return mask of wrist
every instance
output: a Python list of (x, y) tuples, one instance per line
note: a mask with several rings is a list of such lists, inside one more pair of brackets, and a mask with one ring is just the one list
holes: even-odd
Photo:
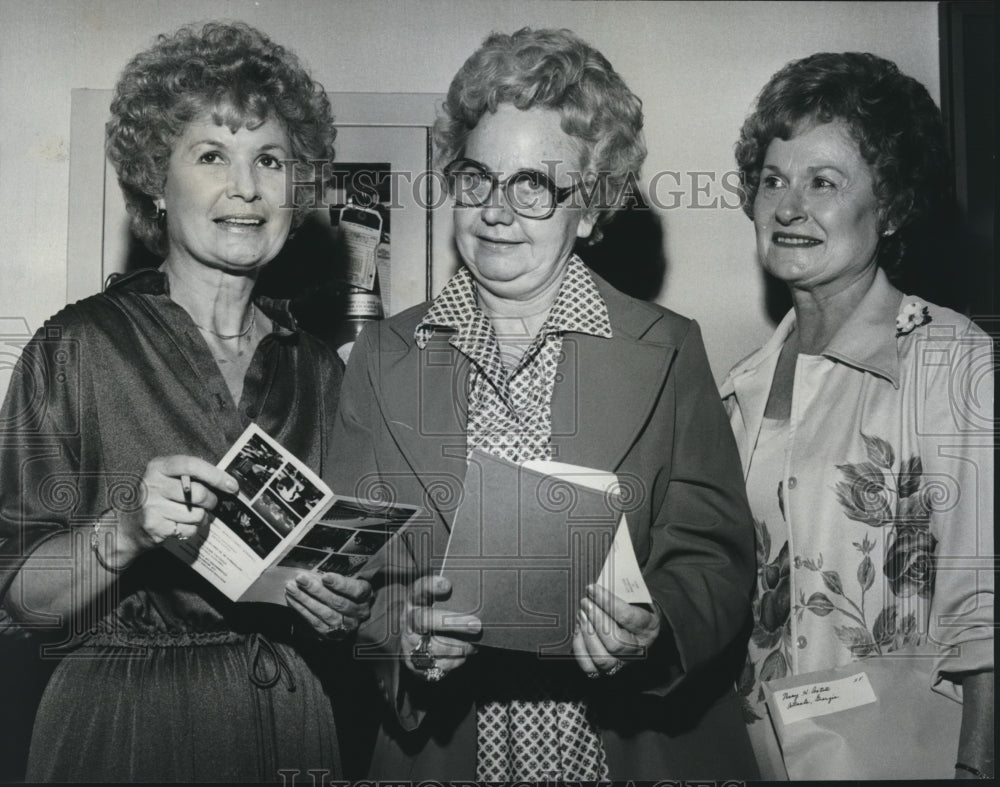
[(126, 529), (121, 527), (116, 516), (112, 514), (104, 514), (94, 524), (91, 534), (91, 548), (98, 562), (104, 570), (115, 574), (123, 572), (138, 554), (139, 550), (133, 540), (126, 535)]

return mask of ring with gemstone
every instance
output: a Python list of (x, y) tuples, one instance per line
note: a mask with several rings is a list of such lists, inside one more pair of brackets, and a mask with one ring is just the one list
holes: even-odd
[(429, 682), (439, 682), (445, 675), (444, 670), (437, 666), (433, 666), (423, 672), (424, 679)]
[(336, 626), (331, 627), (328, 631), (324, 632), (321, 637), (328, 640), (341, 640), (345, 635), (351, 631), (350, 627), (343, 622), (342, 622)]
[(174, 522), (174, 527), (173, 531), (171, 535), (178, 541), (184, 541), (188, 540), (189, 536), (181, 534), (179, 527), (179, 523)]
[(625, 666), (625, 662), (619, 659), (612, 668), (603, 674), (606, 677), (611, 677), (615, 675)]
[(420, 637), (417, 645), (411, 653), (411, 661), (416, 669), (422, 671), (429, 671), (437, 668), (435, 657), (428, 651), (430, 639), (430, 634), (425, 634)]

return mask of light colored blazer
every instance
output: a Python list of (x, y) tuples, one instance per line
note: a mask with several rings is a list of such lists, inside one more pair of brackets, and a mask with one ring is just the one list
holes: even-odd
[[(590, 682), (612, 778), (752, 778), (757, 774), (732, 686), (741, 667), (754, 566), (753, 533), (736, 447), (710, 371), (697, 324), (670, 311), (626, 296), (594, 275), (609, 312), (614, 338), (567, 333), (552, 400), (552, 459), (609, 471), (638, 480), (639, 495), (627, 517), (636, 554), (651, 594), (664, 617), (662, 634), (645, 662), (631, 665), (615, 678)], [(437, 332), (422, 351), (414, 343), (414, 329), (428, 309), (426, 303), (366, 329), (355, 346), (346, 373), (334, 436), (332, 487), (340, 494), (387, 497), (427, 507), (434, 515), (428, 530), (434, 553), (442, 554), (466, 469), (466, 394), (470, 361), (450, 345), (448, 333)], [(388, 778), (475, 778), (475, 689), (482, 652), (434, 687), (414, 680), (394, 655), (398, 650), (398, 608), (404, 599), (399, 585), (380, 587), (372, 619), (362, 630), (361, 641), (376, 644), (384, 659), (373, 661), (387, 705), (395, 711), (383, 722), (372, 774)]]

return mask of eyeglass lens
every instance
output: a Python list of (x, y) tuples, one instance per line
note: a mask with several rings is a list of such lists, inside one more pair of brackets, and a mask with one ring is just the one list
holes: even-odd
[(502, 182), (483, 167), (477, 166), (475, 162), (458, 161), (446, 169), (453, 195), (458, 205), (465, 207), (482, 207), (492, 199), (496, 199), (496, 186), (500, 186), (509, 205), (514, 212), (527, 217), (546, 217), (553, 212), (557, 201), (558, 188), (545, 173), (534, 170), (519, 170)]

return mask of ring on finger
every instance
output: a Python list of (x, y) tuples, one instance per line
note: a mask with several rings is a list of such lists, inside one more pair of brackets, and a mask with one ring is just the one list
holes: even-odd
[(445, 675), (444, 670), (438, 666), (433, 666), (423, 672), (423, 676), (426, 681), (434, 683), (440, 681)]
[(179, 528), (179, 523), (174, 522), (174, 527), (173, 531), (171, 535), (178, 541), (184, 541), (188, 540), (189, 536), (182, 534)]
[(607, 671), (604, 674), (605, 677), (611, 677), (615, 675), (625, 666), (625, 662), (621, 660), (617, 660), (613, 666)]
[(429, 653), (430, 634), (425, 634), (420, 637), (417, 645), (411, 653), (411, 660), (414, 667), (418, 670), (426, 672), (432, 670), (437, 669), (435, 657)]
[(324, 639), (335, 640), (341, 639), (352, 630), (343, 619), (338, 625), (329, 627), (330, 629), (321, 635)]

